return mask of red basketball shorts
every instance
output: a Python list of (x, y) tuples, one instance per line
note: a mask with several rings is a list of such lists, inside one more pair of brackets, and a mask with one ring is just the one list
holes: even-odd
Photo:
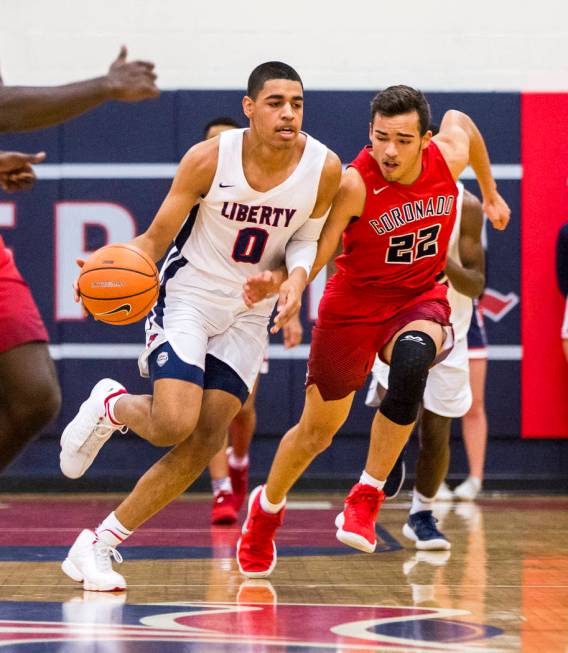
[(383, 349), (397, 332), (409, 323), (416, 320), (427, 320), (436, 322), (444, 326), (450, 326), (450, 309), (446, 296), (446, 286), (438, 284), (430, 290), (404, 300), (385, 299), (340, 282), (334, 283), (335, 276), (328, 285), (320, 303), (318, 319), (312, 331), (310, 352), (306, 385), (316, 384), (325, 401), (340, 399), (361, 388), (370, 372), (377, 354), (381, 355)]
[(27, 284), (18, 271), (14, 262), (11, 252), (5, 250), (0, 252), (0, 354), (19, 345), (35, 341), (48, 342), (48, 334)]

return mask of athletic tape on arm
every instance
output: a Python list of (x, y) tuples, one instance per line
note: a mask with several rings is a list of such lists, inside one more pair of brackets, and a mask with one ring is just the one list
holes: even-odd
[(295, 267), (301, 267), (305, 269), (308, 276), (309, 276), (314, 262), (317, 250), (317, 243), (330, 210), (328, 210), (325, 215), (319, 218), (310, 218), (296, 231), (286, 245), (285, 254), (286, 265), (289, 275)]

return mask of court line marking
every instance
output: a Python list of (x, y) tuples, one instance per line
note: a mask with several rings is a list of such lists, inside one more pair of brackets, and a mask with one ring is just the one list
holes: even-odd
[[(178, 167), (177, 163), (89, 163), (74, 163), (52, 164), (48, 163), (36, 166), (35, 171), (39, 180), (84, 179), (173, 179)], [(521, 180), (523, 175), (523, 169), (521, 164), (492, 164), (491, 168), (494, 178), (498, 180)], [(475, 174), (469, 166), (463, 171), (461, 178), (466, 180), (475, 179)]]
[[(397, 584), (371, 583), (358, 584), (332, 583), (305, 584), (299, 583), (283, 583), (275, 581), (275, 589), (301, 587), (310, 589), (327, 588), (348, 588), (391, 587), (395, 588), (408, 587), (408, 583), (401, 582)], [(535, 589), (567, 589), (568, 585), (531, 585), (527, 584), (517, 585), (494, 585), (485, 583), (480, 585), (466, 584), (452, 584), (444, 582), (433, 585), (435, 587), (480, 589), (478, 588), (499, 589), (520, 589), (524, 588)], [(215, 584), (211, 583), (177, 584), (173, 585), (161, 584), (135, 584), (128, 582), (128, 589), (137, 588), (193, 588), (226, 587), (226, 583)], [(0, 587), (27, 588), (57, 588), (61, 589), (72, 588), (77, 589), (77, 584), (66, 583), (48, 584), (43, 582), (38, 584), (9, 584), (3, 583)], [(336, 604), (289, 604), (293, 605), (338, 605)], [(49, 561), (44, 564), (58, 564), (53, 561)], [(43, 561), (34, 561), (34, 565)], [(145, 562), (133, 560), (128, 562)], [(211, 559), (217, 562), (222, 559)], [(181, 603), (173, 602), (174, 606)], [(281, 601), (278, 605), (284, 605)], [(360, 604), (364, 605), (375, 605), (373, 604)]]
[[(114, 359), (137, 359), (144, 348), (142, 344), (104, 343), (61, 343), (49, 345), (51, 355), (54, 360), (79, 359), (93, 359), (97, 360)], [(308, 344), (299, 345), (293, 349), (285, 349), (283, 345), (271, 344), (269, 348), (268, 357), (273, 360), (308, 360), (310, 347)], [(489, 360), (514, 361), (522, 360), (522, 345), (489, 345), (488, 350)]]

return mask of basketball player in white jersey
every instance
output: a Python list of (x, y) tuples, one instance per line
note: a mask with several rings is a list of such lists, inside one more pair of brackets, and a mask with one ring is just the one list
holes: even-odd
[(61, 469), (68, 477), (77, 478), (87, 470), (101, 446), (114, 431), (129, 428), (155, 445), (175, 447), (142, 477), (131, 494), (94, 531), (85, 530), (79, 535), (62, 566), (65, 573), (88, 589), (104, 591), (125, 589), (124, 577), (112, 570), (110, 556), (119, 557), (115, 549), (132, 531), (187, 489), (222, 445), (227, 428), (251, 390), (260, 368), (266, 344), (268, 323), (275, 304), (275, 296), (251, 306), (242, 295), (247, 278), (286, 266), (289, 279), (280, 287), (274, 329), (278, 331), (297, 310), (316, 252), (317, 242), (341, 177), (341, 164), (337, 156), (301, 130), (303, 107), (303, 86), (298, 73), (289, 66), (278, 61), (259, 65), (251, 74), (242, 107), (251, 127), (232, 130), (192, 147), (183, 158), (169, 192), (148, 230), (131, 242), (158, 262), (175, 240), (161, 271), (160, 296), (146, 323), (147, 346), (138, 363), (142, 374), (151, 376), (153, 395), (130, 395), (121, 384), (111, 379), (100, 380), (62, 435)]
[[(469, 410), (472, 400), (469, 378), (467, 335), (472, 313), (472, 298), (479, 296), (483, 290), (485, 281), (484, 268), (484, 252), (481, 238), (483, 222), (481, 203), (458, 182), (459, 191), (456, 220), (448, 248), (448, 259), (445, 271), (449, 281), (448, 298), (451, 308), (451, 320), (454, 331), (455, 343), (453, 349), (446, 359), (430, 369), (423, 398), (423, 408), (419, 424), (420, 447), (416, 468), (416, 477), (409, 517), (403, 528), (403, 534), (414, 543), (417, 549), (430, 550), (450, 549), (451, 544), (439, 530), (432, 512), (432, 506), (437, 492), (447, 473), (450, 456), (450, 430), (452, 418), (462, 417)], [(389, 367), (377, 358), (373, 370), (373, 376), (366, 399), (367, 405), (376, 406), (380, 405), (380, 388), (388, 389)]]

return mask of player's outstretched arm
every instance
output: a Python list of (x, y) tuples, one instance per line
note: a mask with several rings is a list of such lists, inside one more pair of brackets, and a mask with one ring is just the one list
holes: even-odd
[(309, 281), (313, 280), (322, 268), (327, 264), (337, 251), (342, 234), (352, 218), (361, 215), (364, 207), (366, 195), (365, 185), (358, 172), (353, 168), (348, 168), (342, 176), (339, 188), (332, 205), (331, 210), (319, 240), (316, 257), (310, 274)]
[(118, 56), (111, 65), (107, 74), (101, 77), (53, 87), (38, 87), (4, 86), (0, 80), (0, 132), (26, 131), (48, 127), (64, 122), (111, 100), (134, 102), (159, 97), (159, 90), (155, 84), (156, 76), (153, 63), (144, 61), (127, 61), (127, 49), (123, 45)]
[(471, 193), (465, 191), (463, 201), (458, 248), (461, 264), (448, 257), (445, 271), (453, 287), (460, 293), (472, 298), (478, 297), (482, 294), (485, 284), (485, 268), (484, 253), (481, 236), (483, 224), (483, 213), (480, 201)]
[(321, 174), (316, 201), (310, 217), (294, 234), (286, 246), (285, 262), (289, 277), (281, 284), (276, 309), (276, 314), (271, 332), (276, 333), (301, 309), (301, 297), (307, 283), (317, 251), (318, 241), (327, 219), (331, 204), (338, 190), (341, 177), (341, 162), (335, 153), (328, 151)]
[(510, 219), (510, 209), (505, 201), (498, 192), (496, 183), (491, 170), (491, 164), (484, 140), (479, 130), (471, 118), (460, 111), (450, 110), (444, 114), (439, 133), (432, 138), (439, 147), (453, 175), (456, 180), (468, 164), (472, 167), (476, 175), (481, 191), (483, 199), (483, 209), (494, 227), (500, 230), (505, 229)]
[(156, 262), (162, 258), (178, 233), (192, 208), (199, 201), (200, 197), (208, 193), (216, 171), (219, 143), (217, 138), (196, 144), (186, 153), (179, 166), (169, 191), (152, 222), (146, 231), (132, 240), (131, 244), (143, 250)]

